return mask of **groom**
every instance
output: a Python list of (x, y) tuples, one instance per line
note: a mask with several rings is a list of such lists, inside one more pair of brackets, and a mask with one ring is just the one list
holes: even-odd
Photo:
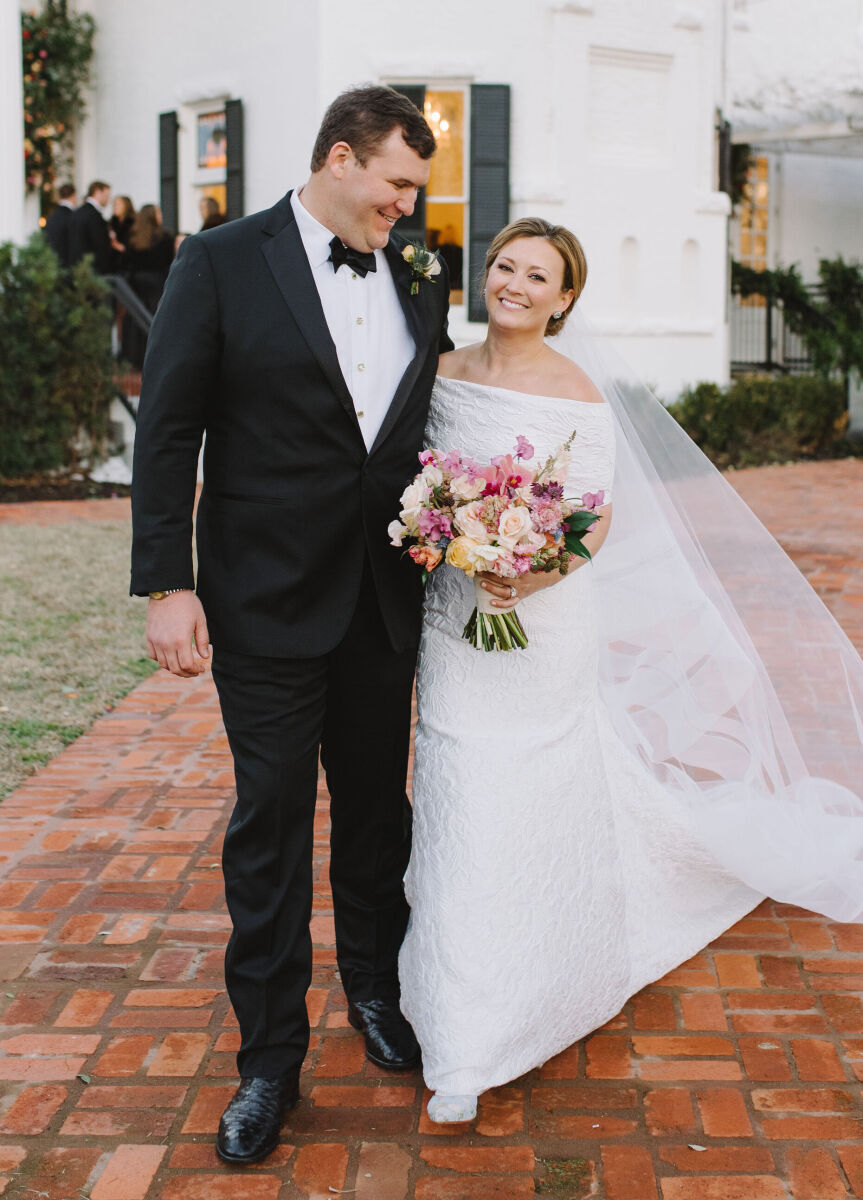
[[(311, 977), (312, 846), (319, 748), (331, 799), (331, 868), (338, 965), (352, 1025), (363, 1032), (368, 1058), (384, 1068), (409, 1068), (419, 1063), (418, 1043), (399, 1010), (397, 955), (409, 915), (401, 884), (410, 851), (410, 809), (405, 795), (412, 687), (420, 620), (420, 572), (390, 548), (386, 531), (417, 462), (439, 352), (448, 349), (446, 273), (419, 277), (404, 259), (396, 223), (412, 212), (436, 145), (430, 130), (413, 103), (387, 87), (364, 87), (339, 95), (325, 115), (313, 150), (310, 180), (269, 210), (185, 239), (174, 266), (150, 334), (137, 427), (133, 492), (133, 594), (148, 595), (147, 638), (150, 656), (179, 677), (197, 676), (214, 645), (213, 671), (235, 767), (238, 799), (226, 832), (223, 861), (227, 902), (234, 929), (226, 953), (226, 985), (241, 1028), (240, 1085), (222, 1117), (216, 1148), (223, 1160), (257, 1162), (275, 1149), (284, 1112), (299, 1099), (298, 1076), (310, 1040), (305, 996)], [(197, 457), (205, 431), (205, 480), (197, 517), (198, 576), (195, 594), (191, 541)]]

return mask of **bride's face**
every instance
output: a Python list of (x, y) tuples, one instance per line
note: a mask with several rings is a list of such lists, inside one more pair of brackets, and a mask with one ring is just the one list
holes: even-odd
[(486, 284), (485, 297), (490, 323), (504, 330), (521, 331), (537, 331), (541, 337), (553, 313), (566, 310), (574, 299), (574, 291), (563, 287), (564, 261), (555, 247), (541, 236), (514, 239), (505, 245), (492, 264)]

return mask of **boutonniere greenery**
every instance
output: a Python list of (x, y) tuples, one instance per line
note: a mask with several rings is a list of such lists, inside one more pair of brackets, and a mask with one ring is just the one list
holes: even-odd
[(417, 295), (421, 281), (433, 282), (435, 277), (441, 272), (441, 264), (436, 254), (420, 243), (415, 242), (403, 247), (402, 256), (411, 269), (411, 295)]

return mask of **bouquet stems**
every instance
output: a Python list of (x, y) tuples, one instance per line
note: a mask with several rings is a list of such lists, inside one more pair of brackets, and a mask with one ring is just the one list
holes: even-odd
[(477, 603), (463, 631), (463, 638), (476, 648), (485, 651), (524, 649), (528, 644), (528, 638), (514, 608), (503, 613), (491, 608), (489, 594), (475, 582)]
[(528, 640), (520, 620), (515, 611), (493, 614), (481, 613), (475, 608), (463, 631), (463, 638), (476, 648), (487, 651), (521, 649), (527, 646)]

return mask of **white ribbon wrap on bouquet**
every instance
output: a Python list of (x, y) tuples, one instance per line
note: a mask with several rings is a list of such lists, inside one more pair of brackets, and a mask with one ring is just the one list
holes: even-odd
[(482, 581), (475, 576), (473, 580), (476, 599), (476, 608), (479, 613), (501, 616), (507, 611), (514, 611), (512, 610), (503, 610), (493, 605), (492, 602), (496, 597), (482, 586)]

